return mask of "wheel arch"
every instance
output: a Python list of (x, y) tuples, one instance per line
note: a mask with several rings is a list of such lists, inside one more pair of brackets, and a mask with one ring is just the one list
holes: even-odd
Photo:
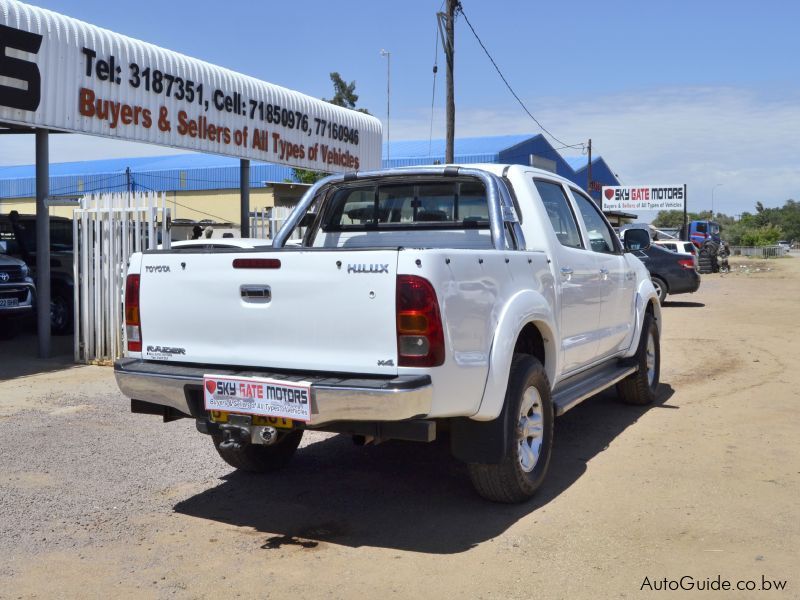
[(495, 330), (490, 356), (489, 369), (482, 399), (478, 410), (472, 419), (483, 421), (495, 419), (499, 415), (502, 408), (509, 377), (513, 355), (518, 352), (532, 355), (542, 362), (549, 381), (552, 382), (558, 370), (557, 331), (552, 310), (546, 299), (537, 292), (528, 290), (518, 294), (509, 304), (504, 311)]

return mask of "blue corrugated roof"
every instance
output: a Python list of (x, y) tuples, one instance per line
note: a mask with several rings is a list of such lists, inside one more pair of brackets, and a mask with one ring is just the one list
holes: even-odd
[[(69, 195), (106, 191), (125, 191), (128, 185), (126, 169), (130, 168), (132, 188), (140, 190), (167, 191), (230, 189), (239, 187), (239, 159), (211, 154), (186, 153), (161, 156), (140, 157), (57, 163), (50, 164), (50, 195)], [(530, 153), (555, 161), (556, 172), (576, 182), (583, 182), (577, 173), (586, 167), (586, 156), (562, 157), (542, 135), (521, 134), (517, 135), (459, 138), (454, 143), (454, 162), (464, 164), (507, 162), (511, 163), (528, 164)], [(429, 140), (404, 140), (390, 142), (391, 160), (383, 159), (383, 167), (413, 166), (445, 162), (445, 139)], [(0, 198), (35, 197), (35, 165), (0, 167)], [(292, 180), (292, 169), (286, 166), (251, 162), (250, 187), (262, 187), (265, 182)], [(600, 180), (601, 172), (604, 185), (617, 185), (614, 175), (599, 156), (593, 163), (603, 167), (593, 179)]]
[(574, 171), (578, 171), (586, 166), (588, 162), (588, 156), (565, 156), (564, 159), (570, 166)]
[[(505, 149), (525, 141), (536, 136), (529, 134), (515, 135), (458, 138), (454, 140), (454, 155), (487, 155), (496, 154)], [(404, 158), (445, 156), (446, 139), (434, 139), (432, 140), (412, 140), (392, 141), (389, 145), (389, 157)], [(384, 156), (386, 156), (386, 143), (383, 147)]]

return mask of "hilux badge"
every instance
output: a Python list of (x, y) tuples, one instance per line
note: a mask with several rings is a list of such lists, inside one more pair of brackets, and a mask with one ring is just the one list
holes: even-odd
[(352, 273), (371, 274), (389, 273), (389, 264), (348, 264), (347, 269), (348, 274)]

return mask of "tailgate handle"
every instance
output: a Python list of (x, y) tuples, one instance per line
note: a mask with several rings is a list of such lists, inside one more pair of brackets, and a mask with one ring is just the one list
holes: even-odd
[(267, 303), (271, 301), (271, 290), (270, 286), (260, 285), (242, 285), (240, 288), (241, 297), (244, 301), (254, 303)]

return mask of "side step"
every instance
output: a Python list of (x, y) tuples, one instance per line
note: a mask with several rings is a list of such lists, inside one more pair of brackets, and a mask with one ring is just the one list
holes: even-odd
[(637, 366), (614, 361), (593, 368), (560, 382), (553, 393), (553, 400), (556, 416), (560, 416), (584, 400), (615, 384), (637, 370)]

